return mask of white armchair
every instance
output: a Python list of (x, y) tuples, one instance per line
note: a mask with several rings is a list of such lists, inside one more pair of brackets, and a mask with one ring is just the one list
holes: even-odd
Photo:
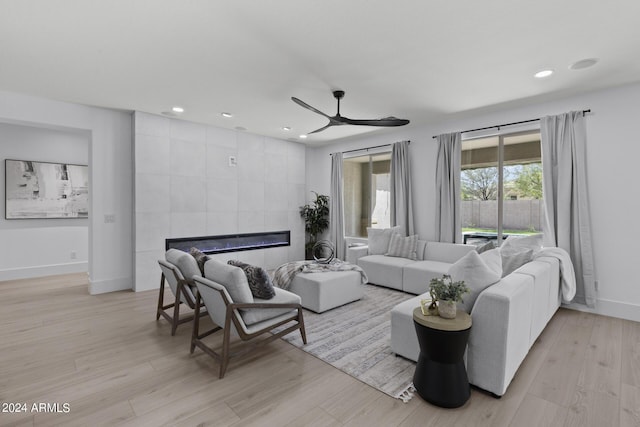
[[(211, 319), (216, 326), (206, 332), (200, 333), (198, 320), (194, 322), (190, 350), (192, 354), (197, 346), (220, 363), (219, 378), (224, 377), (230, 358), (248, 353), (256, 346), (263, 345), (296, 330), (300, 331), (303, 342), (307, 343), (300, 297), (292, 293), (275, 287), (276, 294), (274, 298), (265, 300), (252, 297), (246, 278), (242, 269), (210, 259), (205, 265), (205, 278), (195, 277), (196, 293), (196, 319), (199, 315), (200, 303), (204, 304)], [(260, 340), (253, 341), (254, 346), (248, 346), (232, 355), (230, 351), (231, 338), (238, 337), (243, 341), (248, 341), (288, 324), (289, 326)], [(219, 330), (223, 330), (223, 344), (218, 353), (204, 343), (204, 338)]]

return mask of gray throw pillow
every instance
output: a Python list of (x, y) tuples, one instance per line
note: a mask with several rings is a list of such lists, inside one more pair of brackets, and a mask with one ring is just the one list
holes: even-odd
[(388, 251), (384, 254), (387, 256), (407, 258), (413, 260), (417, 260), (417, 253), (418, 235), (416, 234), (408, 237), (404, 237), (397, 233), (394, 233), (391, 237), (389, 244)]
[(369, 227), (367, 228), (368, 244), (368, 255), (385, 255), (388, 251), (389, 244), (392, 234), (400, 232), (400, 226), (384, 229), (378, 229)]
[(275, 291), (270, 277), (266, 271), (261, 267), (253, 266), (237, 260), (229, 260), (227, 264), (241, 268), (245, 273), (249, 287), (254, 298), (265, 299), (272, 299), (275, 295)]
[(210, 259), (207, 255), (200, 251), (198, 248), (192, 247), (189, 252), (191, 256), (195, 259), (200, 270), (202, 275), (204, 276), (204, 266), (206, 262)]
[(476, 300), (481, 292), (488, 287), (500, 280), (501, 276), (501, 262), (499, 250), (490, 250), (480, 255), (475, 251), (469, 252), (450, 267), (447, 274), (450, 275), (453, 281), (464, 281), (470, 290), (469, 294), (463, 296), (463, 302), (459, 304), (459, 308), (465, 312), (470, 313)]

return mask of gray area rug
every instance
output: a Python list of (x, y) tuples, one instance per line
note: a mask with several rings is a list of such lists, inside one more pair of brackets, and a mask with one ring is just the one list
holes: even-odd
[(410, 388), (416, 363), (395, 355), (390, 349), (390, 310), (399, 303), (409, 299), (411, 295), (378, 286), (366, 284), (364, 297), (360, 300), (319, 314), (305, 310), (304, 318), (308, 344), (304, 346), (299, 333), (288, 335), (282, 338), (304, 351), (328, 363), (355, 378), (393, 397), (408, 401), (412, 395)]

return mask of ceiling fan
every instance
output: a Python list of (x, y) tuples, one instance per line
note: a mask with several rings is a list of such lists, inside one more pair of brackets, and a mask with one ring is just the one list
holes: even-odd
[(332, 126), (347, 125), (377, 126), (386, 127), (402, 126), (408, 124), (410, 120), (404, 119), (400, 119), (392, 116), (380, 119), (373, 119), (369, 120), (365, 119), (350, 119), (340, 115), (340, 100), (345, 96), (345, 91), (337, 90), (332, 92), (337, 101), (337, 114), (334, 116), (330, 116), (311, 106), (295, 97), (291, 98), (294, 102), (301, 106), (325, 117), (329, 119), (329, 123), (325, 126), (308, 133), (311, 134), (316, 133), (324, 130)]

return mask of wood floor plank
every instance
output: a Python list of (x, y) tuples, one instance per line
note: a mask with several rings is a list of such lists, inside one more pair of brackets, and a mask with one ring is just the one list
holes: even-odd
[(579, 375), (577, 384), (579, 388), (606, 393), (616, 398), (620, 396), (622, 352), (622, 320), (603, 316), (595, 316), (592, 333), (586, 350), (585, 357), (581, 371)]
[(334, 418), (321, 408), (315, 407), (310, 411), (290, 422), (285, 427), (339, 427), (343, 425), (340, 422)]
[(624, 384), (623, 383), (621, 390), (620, 413), (620, 427), (636, 427), (640, 426), (640, 388)]
[(390, 427), (399, 426), (416, 409), (416, 405), (408, 405), (399, 400), (386, 395), (382, 395), (360, 408), (354, 408), (355, 414), (348, 422), (344, 423), (344, 427), (353, 427), (366, 425), (371, 426), (377, 425)]
[(591, 335), (593, 327), (593, 315), (585, 317), (581, 314), (567, 313), (567, 318), (559, 332), (558, 338), (553, 347), (553, 351), (549, 352), (543, 366), (538, 372), (531, 386), (530, 393), (554, 403), (566, 406), (570, 404), (576, 389), (579, 375), (582, 369), (586, 351)]
[(582, 389), (578, 389), (573, 397), (573, 401), (569, 406), (567, 416), (565, 423), (565, 427), (588, 427), (619, 426), (619, 399), (606, 393)]
[(527, 395), (524, 399), (513, 419), (509, 425), (513, 427), (530, 426), (561, 427), (564, 426), (568, 410), (566, 408), (533, 395)]
[(640, 322), (636, 322), (624, 320), (622, 330), (623, 335), (622, 340), (623, 345), (622, 352), (622, 382), (636, 387), (640, 387)]

